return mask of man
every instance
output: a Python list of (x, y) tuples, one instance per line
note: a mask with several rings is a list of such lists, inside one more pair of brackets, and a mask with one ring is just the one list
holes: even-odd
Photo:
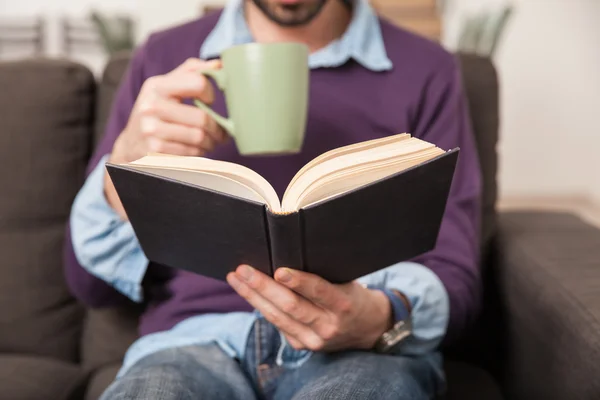
[[(89, 306), (113, 306), (127, 298), (146, 304), (139, 326), (140, 337), (130, 348), (117, 378), (104, 394), (102, 399), (431, 399), (445, 388), (439, 347), (461, 333), (477, 313), (480, 286), (478, 266), (479, 168), (456, 59), (435, 44), (380, 21), (365, 0), (232, 0), (222, 13), (154, 34), (136, 51), (116, 97), (104, 139), (90, 163), (88, 179), (74, 202), (70, 225), (74, 251), (67, 252), (67, 277), (73, 293)], [(243, 264), (223, 282), (147, 263), (104, 167), (105, 161), (122, 162), (134, 160), (150, 151), (215, 158), (245, 164), (268, 179), (280, 195), (295, 173), (308, 161), (331, 148), (406, 131), (446, 149), (460, 146), (461, 154), (436, 248), (417, 259), (403, 262), (349, 284), (333, 285), (313, 275), (279, 267), (274, 280)], [(311, 70), (309, 117), (302, 153), (275, 157), (242, 157), (217, 124), (189, 101), (198, 97), (224, 114), (223, 95), (197, 71), (217, 63), (218, 54), (228, 46), (251, 42), (293, 41), (307, 44), (311, 51), (309, 63)], [(395, 344), (384, 332), (407, 337)]]

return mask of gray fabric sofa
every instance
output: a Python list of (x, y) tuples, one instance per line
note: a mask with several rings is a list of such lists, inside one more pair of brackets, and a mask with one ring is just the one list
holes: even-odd
[[(116, 374), (125, 350), (136, 337), (136, 316), (140, 310), (134, 305), (112, 309), (86, 309), (71, 296), (64, 281), (62, 259), (65, 226), (72, 201), (83, 181), (86, 164), (102, 132), (113, 95), (130, 58), (127, 53), (112, 59), (99, 83), (84, 66), (62, 60), (30, 60), (0, 64), (0, 400), (96, 399)], [(447, 349), (448, 399), (499, 399), (498, 386), (506, 399), (600, 399), (600, 380), (597, 373), (600, 357), (600, 231), (572, 215), (528, 212), (500, 214), (495, 211), (499, 101), (498, 81), (494, 67), (489, 60), (467, 55), (460, 55), (485, 180), (483, 241), (484, 307), (481, 317), (462, 343)]]

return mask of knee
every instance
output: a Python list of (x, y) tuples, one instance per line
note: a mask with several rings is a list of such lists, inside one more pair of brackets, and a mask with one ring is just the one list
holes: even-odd
[(186, 360), (186, 353), (177, 349), (168, 349), (145, 357), (131, 367), (124, 375), (112, 382), (99, 400), (132, 400), (154, 398), (157, 393), (161, 394), (160, 398), (168, 399), (177, 398), (177, 394), (180, 389), (188, 386), (192, 383), (189, 375), (190, 371), (189, 364)]
[[(300, 390), (294, 400), (321, 400), (335, 398), (360, 399), (392, 399), (396, 400), (411, 399), (426, 399), (433, 398), (438, 386), (437, 379), (433, 379), (433, 370), (430, 364), (422, 360), (400, 357), (393, 357), (363, 354), (344, 356), (327, 364), (327, 368), (322, 375), (313, 381), (310, 386)], [(332, 397), (333, 393), (341, 397)]]
[(101, 396), (100, 400), (139, 400), (152, 398), (156, 398), (160, 392), (160, 399), (171, 399), (180, 398), (179, 393), (181, 389), (187, 387), (189, 383), (184, 372), (173, 365), (156, 363), (153, 365), (149, 365), (142, 368), (132, 369), (112, 383)]

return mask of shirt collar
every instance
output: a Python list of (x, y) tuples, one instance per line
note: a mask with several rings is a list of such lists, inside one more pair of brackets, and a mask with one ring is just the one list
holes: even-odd
[[(342, 65), (352, 58), (366, 68), (375, 71), (384, 71), (392, 69), (392, 63), (387, 56), (381, 32), (379, 21), (373, 10), (366, 0), (356, 0), (354, 4), (353, 16), (349, 26), (343, 36), (309, 56), (309, 68), (330, 67), (336, 67)], [(243, 11), (243, 0), (230, 0), (224, 9), (216, 25), (204, 42), (200, 50), (200, 58), (205, 59), (219, 57), (222, 51), (232, 46), (254, 42), (253, 38), (246, 23)]]

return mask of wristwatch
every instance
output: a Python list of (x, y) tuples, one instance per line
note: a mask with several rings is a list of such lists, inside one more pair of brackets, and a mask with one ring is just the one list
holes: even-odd
[(389, 300), (391, 305), (394, 324), (391, 329), (383, 333), (383, 335), (379, 338), (374, 347), (374, 352), (385, 354), (391, 353), (412, 334), (412, 330), (410, 314), (411, 310), (409, 301), (397, 291), (388, 289), (379, 289), (385, 293)]

